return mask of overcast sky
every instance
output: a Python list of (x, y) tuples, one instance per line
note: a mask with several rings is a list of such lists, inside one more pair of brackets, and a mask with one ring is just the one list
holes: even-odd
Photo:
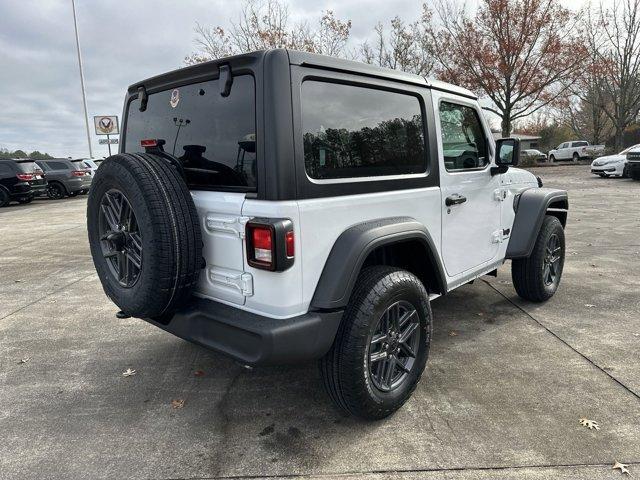
[[(0, 0), (0, 148), (46, 151), (55, 156), (89, 156), (84, 124), (70, 0)], [(230, 19), (237, 19), (241, 2), (228, 0), (101, 0), (76, 0), (76, 4), (85, 75), (89, 118), (95, 115), (120, 115), (127, 86), (141, 79), (183, 66), (183, 57), (193, 50), (194, 28), (196, 20), (205, 25), (228, 25)], [(317, 22), (323, 10), (332, 9), (340, 19), (352, 19), (352, 44), (356, 45), (367, 38), (378, 20), (386, 21), (397, 14), (410, 22), (419, 15), (422, 2), (414, 0), (346, 0), (334, 1), (290, 0), (288, 4), (292, 22), (306, 20), (313, 24)], [(100, 146), (90, 126), (95, 158), (108, 154), (106, 146)], [(579, 8), (585, 0), (570, 0), (562, 3), (571, 8)]]

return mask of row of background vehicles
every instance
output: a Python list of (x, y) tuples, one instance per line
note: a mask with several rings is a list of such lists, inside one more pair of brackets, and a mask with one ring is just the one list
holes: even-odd
[(0, 159), (0, 207), (6, 206), (13, 202), (24, 204), (32, 202), (36, 197), (45, 196), (54, 199), (60, 199), (88, 193), (94, 176), (101, 160), (55, 158), (44, 160), (20, 159)]

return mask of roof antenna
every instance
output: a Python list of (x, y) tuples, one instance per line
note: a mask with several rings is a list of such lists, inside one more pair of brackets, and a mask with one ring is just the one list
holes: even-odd
[(219, 78), (220, 94), (223, 98), (229, 96), (231, 89), (233, 81), (231, 71), (229, 65), (221, 65), (219, 68)]

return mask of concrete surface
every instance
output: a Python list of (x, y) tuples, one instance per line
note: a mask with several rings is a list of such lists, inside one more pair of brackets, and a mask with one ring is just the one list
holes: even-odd
[[(640, 245), (640, 182), (592, 177), (585, 166), (539, 168), (545, 184), (569, 189), (571, 208), (567, 233), (568, 254), (561, 289), (551, 301), (540, 306), (520, 301), (511, 286), (509, 264), (500, 269), (498, 278), (478, 281), (434, 302), (435, 332), (428, 368), (412, 399), (394, 417), (373, 424), (344, 417), (328, 402), (314, 364), (248, 370), (221, 356), (189, 344), (137, 319), (116, 320), (115, 307), (105, 298), (91, 264), (84, 225), (85, 197), (0, 209), (0, 478), (257, 478), (266, 477), (405, 479), (608, 479), (622, 476), (611, 468), (615, 460), (629, 464), (632, 475), (640, 475)], [(600, 422), (599, 432), (579, 425), (581, 416)], [(170, 407), (173, 399), (186, 400), (181, 410)], [(120, 374), (129, 367), (138, 373), (126, 378)]]

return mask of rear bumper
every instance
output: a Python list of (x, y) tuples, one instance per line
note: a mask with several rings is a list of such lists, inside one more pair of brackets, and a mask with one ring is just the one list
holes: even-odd
[(248, 312), (213, 301), (194, 297), (188, 306), (180, 310), (165, 324), (152, 319), (145, 320), (172, 334), (228, 356), (248, 365), (262, 365), (287, 364), (317, 359), (323, 356), (332, 345), (342, 316), (343, 311), (321, 312), (313, 312), (287, 319), (273, 319)]
[(74, 192), (89, 189), (91, 185), (92, 181), (92, 176), (87, 176), (85, 177), (79, 177), (71, 179), (67, 181), (66, 186), (69, 192)]

